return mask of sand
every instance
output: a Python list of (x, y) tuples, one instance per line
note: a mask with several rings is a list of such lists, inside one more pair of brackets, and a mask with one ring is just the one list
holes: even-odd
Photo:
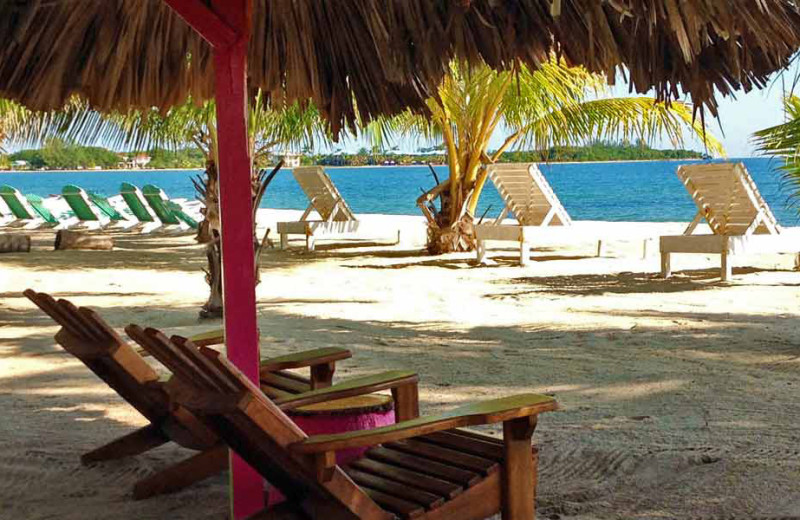
[[(368, 216), (375, 229), (392, 222), (404, 228), (398, 245), (389, 227), (372, 242), (320, 242), (316, 253), (304, 253), (295, 240), (291, 251), (267, 250), (257, 300), (264, 355), (332, 345), (351, 347), (355, 357), (339, 366), (338, 378), (390, 369), (411, 369), (420, 372), (422, 412), (437, 412), (465, 402), (520, 392), (552, 393), (563, 410), (542, 416), (534, 438), (541, 451), (538, 518), (800, 518), (800, 327), (800, 276), (788, 254), (750, 257), (730, 284), (719, 284), (717, 259), (678, 255), (672, 263), (677, 275), (668, 281), (657, 278), (658, 255), (641, 258), (642, 238), (680, 232), (685, 224), (577, 223), (578, 242), (537, 249), (530, 267), (516, 267), (517, 253), (507, 244), (491, 250), (494, 266), (475, 267), (471, 253), (431, 257), (420, 250), (425, 230), (419, 218)], [(116, 234), (117, 249), (110, 252), (52, 252), (53, 231), (34, 231), (34, 252), (0, 255), (0, 476), (0, 519), (221, 518), (226, 510), (227, 479), (222, 475), (174, 495), (136, 502), (129, 495), (135, 480), (188, 453), (170, 445), (135, 458), (82, 467), (78, 455), (146, 423), (138, 414), (76, 360), (53, 343), (56, 326), (19, 293), (29, 286), (96, 308), (115, 328), (134, 322), (185, 335), (220, 326), (218, 321), (197, 322), (197, 312), (206, 295), (203, 249), (186, 236)], [(299, 213), (269, 210), (261, 213), (264, 226)], [(597, 234), (608, 236), (606, 257), (595, 258)], [(497, 426), (484, 430), (499, 436)]]

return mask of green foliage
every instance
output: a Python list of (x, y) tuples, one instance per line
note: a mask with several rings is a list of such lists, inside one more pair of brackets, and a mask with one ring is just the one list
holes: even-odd
[(147, 154), (152, 158), (147, 168), (164, 169), (195, 168), (197, 169), (205, 167), (205, 157), (202, 151), (194, 147), (188, 147), (175, 150), (161, 148), (157, 148), (143, 153)]
[(0, 170), (7, 170), (11, 168), (11, 162), (10, 157), (6, 154), (0, 153)]
[(786, 187), (792, 191), (790, 197), (795, 204), (800, 198), (800, 97), (792, 95), (784, 99), (784, 109), (787, 119), (785, 123), (759, 131), (754, 134), (754, 141), (758, 150), (767, 155), (783, 159), (783, 164), (781, 168)]
[(27, 161), (29, 168), (66, 169), (85, 168), (89, 169), (99, 167), (105, 169), (116, 168), (121, 158), (115, 153), (102, 147), (85, 147), (66, 142), (60, 139), (55, 138), (47, 140), (42, 149), (28, 149), (18, 151), (10, 156), (10, 161)]

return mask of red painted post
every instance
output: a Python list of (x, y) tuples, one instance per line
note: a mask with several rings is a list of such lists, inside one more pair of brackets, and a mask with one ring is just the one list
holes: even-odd
[[(254, 382), (258, 382), (259, 352), (256, 313), (254, 252), (250, 166), (247, 130), (247, 53), (251, 22), (251, 0), (215, 0), (209, 5), (201, 0), (164, 0), (214, 47), (220, 182), (220, 211), (221, 217), (225, 332), (228, 358)], [(236, 455), (231, 453), (232, 517), (237, 520), (253, 515), (264, 507), (264, 480)]]

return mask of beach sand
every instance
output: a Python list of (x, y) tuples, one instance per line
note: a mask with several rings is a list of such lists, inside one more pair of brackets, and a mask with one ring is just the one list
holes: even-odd
[[(553, 393), (563, 409), (541, 416), (534, 439), (541, 449), (538, 518), (775, 518), (800, 516), (800, 284), (791, 255), (749, 257), (729, 284), (718, 283), (718, 258), (675, 256), (675, 278), (658, 279), (658, 254), (641, 259), (643, 237), (680, 233), (686, 224), (577, 223), (575, 232), (584, 238), (571, 244), (538, 248), (530, 267), (517, 268), (517, 252), (508, 243), (490, 250), (495, 266), (474, 267), (472, 253), (430, 257), (420, 250), (425, 228), (417, 217), (368, 216), (364, 219), (385, 233), (372, 242), (320, 241), (316, 253), (304, 253), (295, 240), (290, 251), (268, 250), (263, 259), (262, 281), (257, 291), (263, 355), (327, 346), (346, 346), (355, 356), (338, 367), (337, 377), (371, 374), (386, 369), (410, 369), (420, 372), (422, 413), (441, 411), (461, 403), (521, 392)], [(133, 322), (187, 335), (220, 326), (220, 321), (197, 322), (197, 312), (206, 295), (203, 249), (188, 236), (118, 234), (116, 250), (108, 252), (52, 252), (53, 231), (34, 231), (34, 252), (0, 256), (0, 519), (218, 519), (227, 512), (227, 479), (220, 475), (177, 494), (136, 502), (129, 496), (134, 481), (189, 453), (170, 445), (134, 458), (83, 467), (78, 455), (146, 423), (144, 419), (80, 363), (54, 344), (55, 325), (19, 293), (29, 287), (93, 307), (118, 329)], [(260, 214), (264, 226), (301, 213), (267, 210)], [(608, 236), (606, 257), (596, 258), (596, 235)], [(403, 227), (400, 244), (395, 244), (390, 225)], [(483, 430), (500, 435), (498, 424)]]

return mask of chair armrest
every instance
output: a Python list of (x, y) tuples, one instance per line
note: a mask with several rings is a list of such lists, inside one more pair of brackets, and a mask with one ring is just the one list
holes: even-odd
[(416, 373), (408, 371), (388, 371), (380, 374), (350, 378), (343, 382), (328, 387), (299, 394), (274, 399), (275, 404), (285, 411), (317, 403), (361, 395), (370, 394), (379, 391), (409, 385), (417, 385), (419, 379)]
[(533, 394), (522, 394), (513, 396), (466, 405), (445, 413), (431, 416), (422, 417), (393, 425), (369, 430), (362, 430), (339, 434), (311, 436), (304, 440), (290, 445), (290, 450), (294, 453), (313, 454), (351, 448), (371, 446), (465, 426), (473, 426), (507, 421), (518, 418), (536, 415), (543, 412), (556, 410), (558, 406), (554, 398), (545, 395)]
[(325, 364), (332, 363), (352, 357), (352, 353), (347, 349), (335, 347), (328, 347), (299, 352), (277, 357), (262, 359), (260, 366), (260, 372), (272, 372), (280, 370), (310, 367)]
[(189, 340), (197, 346), (207, 346), (205, 347), (216, 345), (223, 344), (225, 340), (224, 335), (224, 329), (216, 329), (191, 336)]

